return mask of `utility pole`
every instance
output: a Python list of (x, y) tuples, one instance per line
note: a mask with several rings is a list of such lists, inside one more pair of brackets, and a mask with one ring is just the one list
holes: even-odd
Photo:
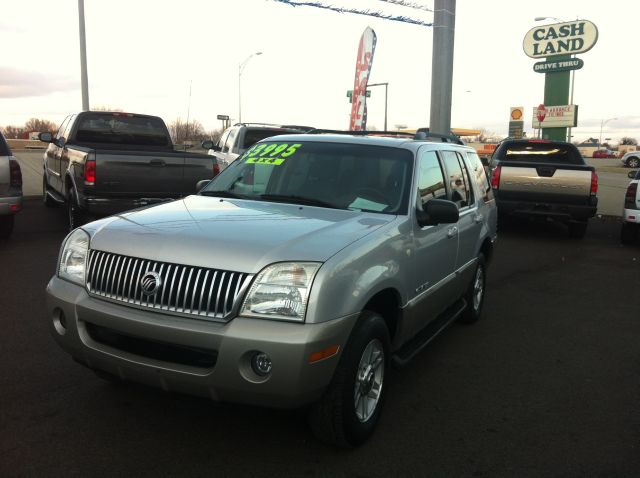
[(455, 31), (455, 16), (456, 0), (435, 0), (434, 5), (432, 68), (431, 100), (429, 128), (432, 133), (449, 134), (451, 130), (452, 78), (453, 74), (454, 43)]
[(84, 0), (78, 0), (79, 22), (80, 57), (81, 63), (81, 80), (82, 102), (82, 110), (87, 112), (90, 108), (89, 106), (88, 83), (86, 50), (85, 18), (84, 17)]

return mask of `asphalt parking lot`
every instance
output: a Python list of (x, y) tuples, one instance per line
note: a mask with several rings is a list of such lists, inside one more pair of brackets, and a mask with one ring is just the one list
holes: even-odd
[(564, 227), (550, 223), (513, 223), (501, 230), (494, 261), (489, 271), (488, 294), (483, 319), (474, 326), (452, 326), (406, 368), (394, 372), (388, 385), (388, 399), (376, 435), (359, 450), (338, 451), (317, 442), (307, 428), (303, 414), (213, 403), (204, 399), (168, 394), (136, 385), (112, 386), (71, 360), (50, 338), (44, 289), (55, 268), (59, 245), (65, 234), (64, 211), (46, 209), (38, 200), (30, 199), (18, 217), (13, 237), (0, 243), (0, 327), (0, 476), (354, 476), (562, 476), (637, 476), (640, 469), (640, 325), (638, 318), (640, 275), (640, 244), (624, 247), (618, 243), (619, 224), (616, 218), (593, 220), (583, 241), (569, 240)]

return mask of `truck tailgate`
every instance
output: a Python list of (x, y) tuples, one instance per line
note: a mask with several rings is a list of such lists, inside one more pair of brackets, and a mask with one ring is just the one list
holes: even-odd
[(95, 150), (96, 166), (96, 178), (95, 193), (119, 196), (154, 197), (161, 198), (178, 197), (183, 194), (184, 157), (178, 153), (134, 151)]
[(583, 204), (588, 201), (591, 193), (592, 167), (588, 166), (573, 166), (527, 163), (529, 164), (503, 162), (500, 177), (499, 192), (500, 198), (526, 201), (559, 202), (570, 204)]

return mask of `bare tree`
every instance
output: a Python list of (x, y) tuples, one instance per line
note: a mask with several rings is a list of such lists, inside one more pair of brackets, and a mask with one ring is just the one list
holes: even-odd
[(53, 122), (48, 120), (36, 118), (31, 118), (25, 123), (24, 128), (26, 132), (57, 132), (58, 126)]
[(25, 135), (26, 131), (24, 127), (19, 127), (10, 125), (3, 128), (3, 133), (6, 139), (23, 139), (24, 135)]
[(638, 145), (638, 141), (634, 138), (628, 137), (623, 137), (620, 142), (620, 145)]
[(178, 118), (169, 124), (169, 130), (174, 144), (182, 144), (187, 141), (193, 141), (197, 142), (208, 138), (209, 136), (201, 123), (197, 120), (192, 120), (187, 123), (180, 118)]

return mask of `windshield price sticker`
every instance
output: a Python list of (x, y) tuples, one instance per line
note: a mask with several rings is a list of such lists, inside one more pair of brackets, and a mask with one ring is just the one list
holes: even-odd
[(283, 163), (285, 159), (293, 155), (302, 145), (300, 144), (274, 143), (266, 143), (253, 146), (246, 154), (246, 163), (279, 165)]

